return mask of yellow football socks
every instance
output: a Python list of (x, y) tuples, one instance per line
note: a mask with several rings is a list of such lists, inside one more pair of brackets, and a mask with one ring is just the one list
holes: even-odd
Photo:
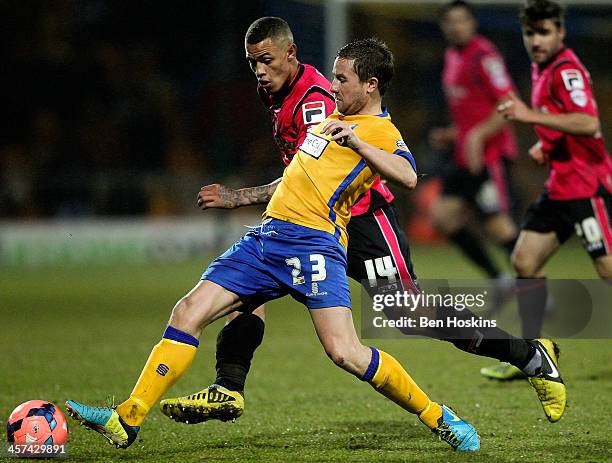
[(418, 415), (420, 420), (431, 429), (438, 427), (438, 420), (442, 415), (441, 407), (436, 403), (431, 401), (428, 396), (424, 393), (394, 357), (382, 351), (372, 348), (372, 359), (369, 367), (363, 377), (364, 380), (369, 382), (377, 391), (411, 413)]
[[(183, 332), (180, 340), (168, 339), (167, 330), (164, 337), (153, 349), (137, 382), (128, 400), (118, 405), (117, 411), (121, 418), (130, 426), (140, 426), (150, 409), (158, 402), (161, 397), (189, 368), (197, 351), (197, 340)], [(185, 336), (191, 337), (185, 343)]]

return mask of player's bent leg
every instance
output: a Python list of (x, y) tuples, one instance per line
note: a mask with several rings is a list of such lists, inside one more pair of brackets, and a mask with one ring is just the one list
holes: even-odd
[(350, 309), (343, 307), (314, 309), (310, 311), (317, 334), (326, 352), (337, 365), (361, 379), (371, 384), (374, 389), (406, 410), (414, 414), (439, 437), (457, 450), (479, 450), (479, 440), (476, 430), (468, 423), (460, 419), (448, 407), (431, 401), (402, 367), (392, 356), (382, 351), (362, 345), (356, 334)]
[(169, 325), (185, 332), (197, 338), (199, 338), (204, 327), (239, 307), (242, 303), (238, 295), (226, 289), (220, 285), (210, 280), (200, 280), (190, 292), (177, 302), (170, 316)]
[(352, 318), (352, 311), (346, 307), (332, 307), (328, 308), (311, 309), (310, 312), (317, 335), (327, 354), (336, 365), (356, 376), (360, 377), (367, 368), (370, 362), (370, 349), (362, 345), (356, 334)]
[(263, 336), (265, 311), (263, 304), (251, 313), (234, 312), (227, 315), (227, 323), (217, 336), (216, 367), (217, 375), (214, 383), (202, 390), (187, 396), (165, 399), (160, 402), (160, 407), (163, 414), (176, 421), (188, 424), (195, 424), (211, 420), (234, 421), (244, 413), (244, 386), (254, 352), (261, 343)]
[(511, 262), (518, 276), (525, 278), (533, 278), (538, 276), (546, 262), (551, 258), (560, 245), (559, 240), (554, 232), (542, 233), (529, 230), (522, 230), (518, 237), (516, 245), (511, 257)]
[[(266, 221), (248, 233), (209, 266), (202, 276), (203, 282), (216, 282), (222, 287), (230, 289), (233, 293), (242, 295), (240, 302), (246, 304), (240, 309), (246, 312), (233, 318), (223, 329), (218, 337), (217, 358), (222, 360), (223, 372), (223, 385), (216, 384), (188, 396), (164, 399), (160, 404), (162, 413), (177, 421), (191, 424), (213, 419), (230, 420), (240, 416), (244, 407), (242, 390), (253, 352), (260, 343), (263, 335), (263, 319), (249, 312), (267, 299), (259, 296), (265, 293), (268, 299), (280, 297), (284, 294), (276, 279), (270, 278), (269, 259), (264, 257), (261, 241), (277, 234), (271, 221)], [(246, 347), (242, 345), (246, 340), (250, 343)], [(249, 350), (250, 354), (246, 355), (242, 350)], [(236, 309), (238, 302), (229, 309)], [(251, 333), (253, 326), (257, 333)]]
[(162, 339), (153, 349), (129, 398), (115, 409), (88, 406), (71, 400), (66, 403), (68, 412), (83, 425), (102, 434), (111, 442), (119, 447), (126, 448), (133, 442), (140, 426), (151, 408), (159, 399), (189, 368), (195, 356), (199, 342), (195, 335), (199, 336), (204, 326), (225, 314), (240, 304), (239, 296), (216, 284), (208, 281), (200, 281), (193, 290), (180, 300), (175, 306)]

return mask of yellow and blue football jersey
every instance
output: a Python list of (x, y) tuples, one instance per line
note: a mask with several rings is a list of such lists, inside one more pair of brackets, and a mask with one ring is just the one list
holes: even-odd
[(360, 196), (369, 189), (377, 176), (368, 166), (365, 160), (354, 151), (331, 140), (331, 136), (320, 133), (322, 129), (329, 121), (340, 120), (349, 124), (361, 140), (394, 155), (405, 157), (414, 167), (414, 161), (398, 130), (393, 124), (387, 111), (380, 115), (358, 115), (344, 116), (336, 111), (325, 120), (311, 129), (289, 166), (285, 169), (282, 180), (273, 195), (262, 217), (273, 218), (328, 232), (336, 237), (346, 249), (348, 242), (346, 228), (350, 218), (350, 208)]

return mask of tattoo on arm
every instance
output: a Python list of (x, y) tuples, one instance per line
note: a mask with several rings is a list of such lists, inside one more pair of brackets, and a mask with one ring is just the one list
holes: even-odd
[(222, 204), (222, 208), (233, 209), (239, 207), (238, 199), (239, 195), (237, 190), (235, 190), (225, 187), (224, 187), (219, 190), (219, 198)]
[(264, 204), (268, 203), (281, 180), (282, 179), (278, 179), (273, 182), (266, 185), (242, 189), (231, 191), (229, 201), (232, 201), (233, 207), (238, 207), (259, 204)]

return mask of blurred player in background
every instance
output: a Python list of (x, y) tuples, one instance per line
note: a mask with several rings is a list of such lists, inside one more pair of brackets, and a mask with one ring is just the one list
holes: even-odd
[(446, 149), (453, 147), (453, 161), (445, 167), (443, 174), (443, 191), (431, 211), (432, 220), (437, 229), (447, 236), (470, 260), (485, 272), (489, 279), (497, 279), (498, 291), (511, 290), (511, 280), (497, 266), (479, 237), (471, 229), (470, 212), (477, 211), (482, 219), (486, 235), (506, 250), (509, 255), (513, 248), (519, 230), (511, 217), (511, 203), (509, 170), (511, 161), (516, 157), (517, 149), (512, 127), (496, 112), (497, 104), (515, 89), (507, 70), (503, 58), (495, 46), (487, 39), (477, 33), (477, 24), (471, 5), (461, 0), (456, 0), (443, 7), (440, 26), (449, 45), (445, 53), (442, 83), (450, 111), (452, 126), (433, 129), (430, 133), (430, 143), (434, 149)]
[(565, 46), (564, 9), (558, 4), (548, 0), (530, 0), (522, 7), (520, 15), (524, 45), (532, 62), (532, 80), (531, 109), (513, 93), (508, 101), (499, 105), (499, 111), (506, 119), (534, 125), (539, 140), (528, 152), (536, 163), (549, 165), (549, 175), (544, 191), (538, 200), (528, 207), (512, 257), (512, 263), (520, 279), (526, 279), (518, 287), (519, 308), (524, 326), (523, 330), (538, 336), (542, 324), (547, 295), (544, 266), (557, 249), (575, 233), (581, 238), (584, 247), (593, 260), (597, 272), (601, 278), (612, 279), (612, 162), (604, 144), (600, 128), (600, 122), (589, 73), (573, 51)]
[[(290, 27), (282, 18), (265, 17), (257, 20), (247, 30), (245, 37), (245, 49), (248, 62), (258, 81), (258, 93), (269, 112), (272, 122), (273, 136), (280, 151), (282, 163), (288, 166), (307, 134), (308, 129), (325, 119), (336, 107), (329, 81), (313, 67), (297, 60), (297, 49)], [(372, 186), (351, 209), (351, 219), (347, 228), (349, 237), (347, 275), (359, 282), (374, 281), (378, 278), (395, 278), (409, 289), (416, 288), (408, 241), (400, 225), (392, 202), (394, 197), (385, 184), (376, 178)], [(264, 329), (264, 306), (252, 313), (234, 314), (228, 316), (229, 322), (219, 334), (217, 341), (217, 376), (213, 384), (195, 395), (168, 400), (164, 403), (179, 405), (191, 415), (191, 423), (212, 419), (231, 420), (240, 416), (244, 409), (244, 386), (254, 352), (262, 340)], [(268, 203), (281, 178), (267, 185), (235, 190), (219, 184), (202, 187), (197, 203), (202, 208), (231, 208)], [(395, 152), (400, 155), (408, 149), (398, 141)], [(372, 289), (368, 282), (366, 290)], [(181, 413), (174, 411), (174, 417)]]
[[(263, 303), (289, 294), (309, 308), (316, 332), (327, 354), (339, 367), (369, 383), (379, 392), (419, 418), (430, 430), (456, 450), (479, 450), (479, 440), (476, 430), (447, 407), (431, 401), (393, 357), (375, 348), (362, 345), (357, 336), (352, 318), (350, 294), (347, 278), (347, 227), (353, 205), (381, 175), (407, 188), (415, 188), (417, 179), (413, 158), (382, 104), (382, 99), (393, 75), (393, 57), (386, 45), (374, 38), (349, 43), (340, 49), (334, 64), (331, 90), (337, 105), (337, 111), (310, 130), (276, 188), (264, 214), (264, 221), (249, 232), (209, 266), (196, 286), (175, 305), (161, 342), (155, 346), (129, 398), (115, 409), (88, 406), (74, 401), (67, 401), (69, 414), (86, 426), (102, 434), (118, 447), (128, 447), (135, 439), (140, 426), (151, 408), (159, 399), (190, 366), (195, 356), (202, 330), (215, 320), (235, 310), (249, 311)], [(189, 422), (189, 416), (183, 412), (181, 421)]]

